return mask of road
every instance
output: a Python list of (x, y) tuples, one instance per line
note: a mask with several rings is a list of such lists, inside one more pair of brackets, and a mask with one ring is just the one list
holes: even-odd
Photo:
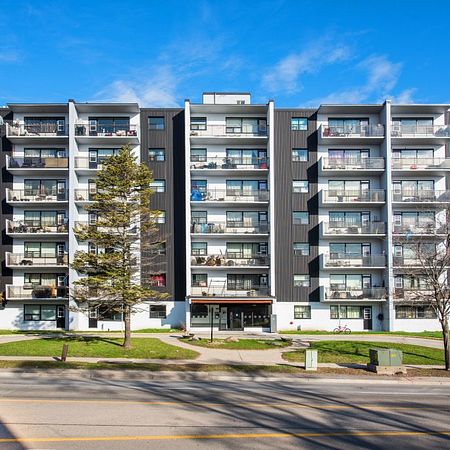
[(437, 449), (450, 448), (450, 386), (412, 384), (408, 385), (382, 384), (373, 380), (356, 384), (340, 384), (336, 381), (309, 383), (299, 380), (262, 381), (258, 382), (233, 379), (226, 381), (175, 381), (168, 379), (141, 381), (115, 381), (104, 378), (83, 378), (79, 376), (30, 374), (25, 378), (13, 375), (0, 377), (0, 450), (37, 449), (91, 450), (180, 449), (342, 449), (379, 448), (412, 449)]

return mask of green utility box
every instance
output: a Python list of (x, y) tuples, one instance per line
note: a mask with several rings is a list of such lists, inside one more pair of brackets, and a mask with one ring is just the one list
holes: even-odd
[(370, 364), (376, 366), (401, 366), (403, 357), (402, 351), (394, 349), (375, 348), (371, 348), (369, 351), (370, 360)]

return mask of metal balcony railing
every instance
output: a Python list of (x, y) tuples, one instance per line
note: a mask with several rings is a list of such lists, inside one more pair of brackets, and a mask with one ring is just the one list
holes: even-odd
[(39, 190), (27, 189), (23, 190), (13, 189), (7, 189), (7, 202), (66, 202), (68, 199), (68, 195), (67, 191), (62, 191), (58, 192), (56, 186), (55, 189), (47, 189)]
[(269, 234), (269, 222), (263, 222), (250, 223), (246, 222), (218, 222), (201, 223), (197, 223), (191, 222), (191, 233), (194, 234)]
[(384, 158), (380, 157), (354, 158), (349, 157), (339, 158), (322, 157), (322, 170), (383, 170), (385, 167), (385, 163)]
[(413, 190), (403, 190), (399, 192), (395, 190), (392, 194), (392, 200), (395, 202), (413, 202), (426, 203), (431, 202), (446, 203), (450, 202), (450, 190), (417, 190), (411, 189)]
[(393, 234), (415, 234), (422, 235), (445, 234), (445, 227), (446, 226), (432, 222), (430, 223), (419, 223), (393, 224)]
[(221, 189), (209, 189), (204, 191), (202, 190), (193, 189), (191, 192), (191, 201), (195, 202), (210, 201), (225, 201), (264, 202), (269, 202), (269, 190), (252, 190), (248, 189), (240, 190), (229, 189), (225, 190)]
[(329, 268), (336, 268), (359, 267), (386, 267), (386, 259), (385, 255), (378, 254), (368, 255), (360, 255), (341, 253), (332, 253), (329, 255), (324, 255), (324, 267)]
[(373, 190), (336, 190), (322, 190), (322, 201), (326, 203), (340, 203), (367, 202), (371, 203), (384, 202), (385, 200), (385, 191), (380, 189)]
[(426, 287), (414, 287), (394, 288), (394, 300), (415, 301), (419, 300), (420, 301), (423, 295), (431, 295), (434, 293), (431, 289)]
[(393, 158), (391, 163), (392, 169), (405, 170), (430, 170), (430, 171), (438, 169), (450, 169), (450, 158)]
[(47, 168), (52, 169), (68, 169), (68, 158), (66, 157), (18, 157), (12, 156), (7, 158), (7, 169), (45, 169)]
[(404, 125), (395, 122), (391, 124), (391, 136), (394, 137), (450, 137), (450, 125)]
[(99, 126), (92, 128), (88, 123), (76, 123), (74, 126), (75, 136), (80, 137), (86, 136), (89, 137), (96, 137), (94, 136), (103, 137), (138, 137), (138, 129), (137, 125), (121, 125), (113, 126), (115, 125), (104, 127)]
[(325, 288), (325, 300), (353, 300), (376, 299), (385, 299), (387, 295), (387, 292), (385, 288), (360, 288), (362, 289), (354, 288), (348, 288), (344, 286), (337, 286), (335, 287)]
[(364, 224), (351, 222), (323, 222), (323, 228), (324, 234), (330, 235), (351, 234), (379, 234), (381, 235), (386, 233), (386, 226), (385, 222), (369, 222)]
[(384, 137), (384, 125), (379, 124), (377, 125), (344, 126), (329, 126), (327, 123), (321, 126), (322, 132), (322, 137), (345, 137), (349, 138), (358, 137)]
[(208, 125), (201, 129), (190, 130), (190, 136), (215, 137), (252, 137), (254, 136), (259, 137), (266, 137), (268, 134), (268, 125), (260, 126), (244, 125), (239, 127), (229, 126), (217, 124), (217, 125)]
[(31, 125), (19, 124), (16, 123), (12, 124), (7, 124), (6, 129), (7, 133), (7, 137), (52, 137), (68, 137), (68, 128), (67, 124), (49, 123), (45, 122), (43, 123), (36, 123)]
[(190, 166), (191, 170), (196, 169), (202, 169), (215, 170), (219, 169), (226, 170), (242, 170), (257, 169), (261, 170), (268, 169), (268, 163), (269, 159), (267, 157), (263, 158), (255, 157), (218, 157), (196, 158), (191, 157)]
[(45, 223), (37, 221), (13, 221), (7, 220), (6, 225), (7, 233), (18, 234), (35, 234), (58, 233), (68, 233), (68, 224)]
[(67, 266), (68, 264), (68, 255), (66, 254), (51, 256), (44, 256), (36, 255), (32, 252), (23, 254), (6, 252), (6, 266), (40, 267)]
[(196, 286), (191, 286), (191, 296), (214, 297), (262, 297), (260, 296), (268, 297), (270, 294), (270, 289), (266, 286), (250, 285), (248, 286), (238, 286), (234, 289), (226, 287)]
[(36, 285), (28, 287), (23, 286), (7, 285), (6, 288), (6, 299), (67, 299), (69, 295), (69, 291), (68, 287), (58, 287), (52, 286)]
[[(417, 267), (426, 266), (428, 261), (427, 262), (427, 258), (422, 258), (422, 259), (410, 257), (398, 256), (394, 256), (393, 258), (393, 262), (394, 266), (401, 267), (410, 267), (412, 266)], [(432, 263), (433, 257), (434, 256), (430, 256), (429, 262)]]
[(191, 260), (191, 266), (206, 266), (210, 267), (225, 266), (245, 266), (243, 267), (252, 266), (269, 266), (270, 255), (247, 255), (236, 253), (228, 253), (224, 254), (206, 255), (192, 255)]

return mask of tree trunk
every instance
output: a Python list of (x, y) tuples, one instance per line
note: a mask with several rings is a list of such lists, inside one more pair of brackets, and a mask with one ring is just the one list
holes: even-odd
[(447, 317), (445, 317), (443, 321), (441, 323), (443, 335), (444, 349), (445, 364), (445, 368), (447, 371), (450, 370), (450, 356), (449, 335), (449, 325)]
[(129, 305), (125, 305), (124, 310), (124, 341), (122, 346), (126, 349), (131, 349), (131, 309)]

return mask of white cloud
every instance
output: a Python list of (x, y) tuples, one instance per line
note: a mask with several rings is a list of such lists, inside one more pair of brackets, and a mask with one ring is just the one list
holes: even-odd
[(411, 89), (406, 89), (395, 96), (387, 96), (387, 98), (391, 100), (393, 103), (402, 104), (409, 104), (414, 103), (413, 95), (416, 90), (416, 88), (409, 88)]
[(304, 74), (310, 74), (318, 71), (325, 66), (338, 63), (350, 59), (350, 51), (347, 46), (340, 44), (332, 44), (328, 42), (314, 43), (301, 52), (291, 54), (280, 60), (275, 66), (268, 69), (264, 75), (262, 81), (263, 88), (272, 92), (285, 92), (292, 93), (298, 91), (301, 87), (300, 77)]
[(18, 62), (21, 58), (21, 53), (15, 50), (1, 50), (0, 48), (0, 62), (4, 62), (11, 63)]

